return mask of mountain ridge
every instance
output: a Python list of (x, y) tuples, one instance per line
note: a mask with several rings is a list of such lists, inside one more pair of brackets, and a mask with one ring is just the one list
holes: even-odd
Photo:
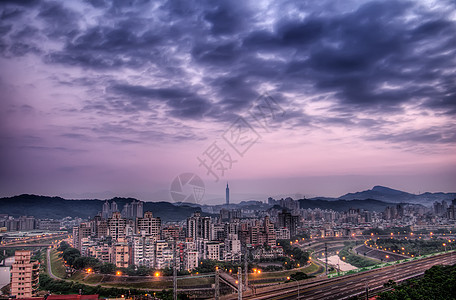
[[(125, 204), (134, 201), (142, 201), (135, 198), (115, 197), (107, 200), (93, 199), (79, 199), (75, 200), (67, 199), (57, 196), (45, 196), (29, 194), (24, 194), (15, 196), (0, 198), (0, 214), (7, 214), (14, 217), (29, 215), (38, 218), (50, 218), (59, 219), (67, 216), (74, 217), (90, 218), (101, 212), (103, 203), (107, 201), (116, 201), (120, 211)], [(369, 210), (382, 211), (388, 206), (399, 204), (412, 204), (430, 206), (436, 201), (450, 201), (456, 198), (456, 193), (447, 193), (439, 192), (433, 193), (427, 192), (417, 195), (383, 186), (377, 185), (371, 189), (352, 193), (348, 193), (337, 198), (319, 197), (298, 200), (301, 208), (311, 208), (332, 209), (340, 211), (355, 208)], [(204, 206), (219, 206), (221, 205), (187, 204), (180, 204), (163, 201), (157, 202), (144, 202), (144, 211), (152, 211), (156, 217), (160, 217), (164, 221), (180, 221), (190, 216), (193, 212), (202, 210)], [(255, 206), (255, 201), (238, 203), (229, 205), (238, 208)]]
[[(25, 216), (33, 216), (40, 219), (60, 219), (68, 216), (72, 217), (91, 218), (95, 216), (102, 211), (102, 206), (105, 201), (115, 201), (120, 211), (126, 203), (130, 203), (134, 201), (141, 201), (134, 198), (115, 197), (108, 200), (91, 199), (81, 200), (70, 200), (55, 196), (56, 197), (27, 194), (17, 195), (18, 196), (0, 198), (0, 213), (9, 215), (14, 217)], [(177, 205), (167, 202), (162, 201), (160, 202), (144, 202), (143, 211), (152, 211), (155, 217), (159, 217), (164, 221), (172, 221), (184, 219), (190, 216), (194, 211), (201, 211), (201, 207), (193, 207), (185, 205)]]
[(437, 192), (435, 193), (427, 192), (417, 195), (391, 188), (377, 185), (372, 188), (372, 189), (359, 192), (352, 193), (348, 193), (337, 198), (337, 199), (342, 200), (358, 200), (373, 199), (380, 200), (385, 202), (398, 203), (406, 203), (419, 204), (430, 207), (435, 201), (450, 201), (456, 198), (456, 193), (449, 193)]

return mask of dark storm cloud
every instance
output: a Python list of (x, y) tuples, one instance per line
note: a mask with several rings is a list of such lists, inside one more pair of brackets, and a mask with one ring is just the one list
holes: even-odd
[(109, 90), (113, 93), (119, 93), (124, 95), (126, 101), (134, 105), (140, 109), (149, 109), (148, 101), (153, 101), (165, 103), (168, 106), (170, 114), (176, 117), (187, 118), (201, 118), (211, 107), (211, 103), (207, 100), (187, 90), (179, 88), (153, 88), (142, 86), (137, 86), (122, 84), (114, 84)]
[(456, 143), (456, 133), (451, 126), (443, 127), (432, 127), (424, 129), (414, 130), (408, 130), (400, 133), (394, 134), (389, 133), (387, 134), (375, 134), (365, 139), (372, 140), (384, 141), (394, 143), (403, 143), (401, 142), (423, 144), (421, 143), (430, 144), (452, 144)]
[[(264, 90), (261, 86), (265, 83), (272, 87), (269, 92), (286, 106), (300, 105), (290, 97), (283, 97), (284, 93), (302, 96), (331, 93), (333, 105), (330, 110), (334, 116), (312, 120), (304, 112), (294, 111), (293, 118), (305, 120), (296, 124), (338, 124), (349, 127), (371, 126), (383, 120), (348, 118), (343, 114), (354, 116), (359, 112), (371, 113), (381, 118), (382, 114), (401, 113), (407, 105), (433, 110), (438, 114), (454, 115), (456, 111), (456, 58), (456, 25), (448, 15), (456, 10), (455, 3), (448, 1), (439, 4), (448, 6), (443, 10), (431, 10), (410, 1), (371, 1), (360, 5), (348, 2), (346, 11), (341, 11), (340, 5), (331, 1), (321, 1), (316, 4), (296, 2), (275, 2), (268, 5), (275, 15), (266, 14), (255, 3), (175, 1), (155, 4), (149, 1), (110, 1), (94, 0), (86, 2), (103, 14), (81, 27), (82, 15), (58, 2), (40, 2), (36, 16), (45, 26), (40, 31), (32, 24), (14, 29), (6, 22), (10, 18), (20, 18), (26, 8), (12, 3), (5, 6), (0, 14), (6, 21), (0, 25), (0, 49), (16, 56), (36, 54), (49, 64), (76, 66), (99, 72), (119, 70), (123, 68), (141, 70), (150, 67), (151, 80), (168, 78), (170, 88), (159, 88), (137, 84), (120, 79), (113, 83), (89, 77), (67, 83), (72, 86), (79, 84), (88, 89), (103, 83), (108, 93), (103, 100), (94, 101), (85, 108), (100, 111), (109, 108), (131, 113), (151, 109), (151, 103), (164, 105), (165, 110), (171, 117), (214, 120), (225, 122), (246, 110)], [(50, 39), (63, 43), (60, 50), (43, 50), (30, 40), (41, 33)], [(197, 85), (190, 84), (193, 68), (203, 75)]]
[(6, 34), (11, 30), (12, 26), (10, 25), (6, 25), (4, 26), (0, 26), (0, 37)]
[(54, 63), (74, 65), (96, 69), (104, 69), (108, 68), (113, 69), (120, 67), (138, 68), (144, 66), (145, 63), (163, 63), (169, 60), (164, 55), (165, 48), (159, 48), (161, 39), (159, 28), (139, 33), (134, 28), (138, 27), (144, 28), (146, 20), (140, 21), (124, 21), (119, 23), (114, 27), (108, 27), (100, 26), (90, 29), (79, 35), (74, 39), (69, 40), (62, 51), (52, 52), (46, 56), (46, 61), (50, 63)]
[(64, 37), (69, 38), (73, 37), (79, 33), (79, 27), (77, 23), (77, 19), (81, 17), (79, 14), (71, 10), (66, 8), (58, 2), (45, 2), (42, 6), (38, 15), (38, 17), (45, 21), (47, 25), (45, 29), (45, 33), (51, 37), (56, 38)]
[(16, 6), (34, 6), (36, 5), (41, 1), (37, 0), (23, 0), (19, 1), (15, 0), (2, 0), (1, 2), (0, 0), (0, 4), (13, 4)]
[(14, 8), (13, 9), (5, 8), (2, 12), (0, 17), (0, 21), (1, 20), (13, 19), (21, 15), (24, 11), (20, 9)]
[(241, 9), (246, 7), (243, 7), (241, 2), (236, 3), (231, 1), (222, 1), (217, 3), (219, 5), (212, 9), (209, 5), (207, 10), (204, 14), (204, 19), (210, 23), (210, 32), (215, 35), (231, 35), (236, 33), (240, 31), (244, 31), (247, 24), (245, 23), (248, 18), (248, 11)]
[[(340, 105), (336, 109), (365, 109), (384, 110), (399, 109), (400, 104), (425, 98), (429, 95), (419, 93), (422, 86), (428, 83), (427, 78), (437, 77), (441, 80), (449, 76), (454, 79), (454, 75), (443, 75), (444, 71), (456, 67), (454, 56), (446, 55), (444, 60), (437, 57), (447, 52), (453, 53), (456, 47), (454, 34), (448, 34), (456, 31), (455, 22), (437, 22), (439, 26), (431, 26), (425, 31), (420, 24), (409, 24), (403, 19), (410, 5), (399, 2), (383, 2), (381, 3), (368, 3), (353, 13), (325, 20), (326, 25), (313, 26), (325, 30), (315, 30), (320, 36), (309, 46), (308, 59), (289, 62), (288, 70), (291, 76), (297, 78), (304, 76), (313, 78), (317, 89), (336, 92)], [(446, 31), (447, 35), (442, 37), (436, 36), (436, 31)], [(393, 89), (382, 87), (383, 83), (399, 86)], [(424, 45), (430, 50), (421, 52), (417, 50)], [(438, 19), (442, 16), (431, 16)], [(437, 69), (439, 74), (433, 74)], [(435, 19), (428, 22), (434, 23)]]
[(228, 66), (233, 64), (240, 56), (240, 50), (236, 42), (230, 42), (222, 44), (199, 44), (195, 46), (192, 50), (192, 54), (194, 58), (197, 62), (204, 63), (213, 66)]
[(121, 121), (123, 122), (111, 123), (104, 123), (94, 128), (90, 128), (90, 132), (94, 133), (99, 137), (105, 140), (113, 141), (119, 143), (148, 143), (152, 144), (158, 141), (162, 142), (165, 141), (184, 141), (205, 139), (204, 138), (197, 136), (188, 129), (184, 127), (180, 129), (178, 133), (169, 133), (153, 129), (155, 124), (150, 125), (146, 128), (137, 128), (133, 122), (127, 121)]

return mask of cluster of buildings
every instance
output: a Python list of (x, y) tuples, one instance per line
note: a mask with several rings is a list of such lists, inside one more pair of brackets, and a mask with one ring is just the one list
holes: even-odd
[(202, 259), (230, 261), (240, 261), (246, 249), (251, 250), (254, 257), (263, 258), (273, 258), (283, 255), (283, 249), (277, 245), (277, 239), (287, 239), (296, 234), (298, 226), (298, 217), (284, 210), (278, 213), (274, 223), (268, 215), (261, 218), (253, 218), (241, 219), (241, 210), (229, 209), (229, 189), (227, 185), (226, 199), (227, 203), (226, 207), (221, 209), (217, 217), (204, 216), (198, 211), (181, 223), (162, 224), (161, 219), (153, 216), (152, 212), (143, 212), (142, 202), (136, 201), (126, 205), (120, 214), (116, 201), (105, 202), (101, 213), (92, 219), (73, 227), (73, 246), (80, 250), (82, 256), (94, 257), (105, 263), (112, 263), (119, 267), (127, 267), (132, 264), (157, 269), (164, 269), (174, 265), (183, 270), (191, 270), (197, 267)]
[(61, 223), (60, 220), (44, 219), (37, 219), (32, 216), (21, 216), (17, 218), (12, 217), (5, 214), (0, 214), (0, 232), (13, 231), (25, 231), (38, 230), (55, 231), (59, 231), (61, 227)]
[(446, 201), (442, 200), (441, 202), (435, 201), (433, 205), (434, 213), (435, 215), (443, 217), (452, 220), (456, 220), (456, 200), (455, 198), (449, 206)]
[(202, 216), (200, 212), (196, 212), (182, 224), (175, 224), (163, 225), (160, 218), (154, 217), (152, 212), (147, 212), (130, 219), (124, 217), (118, 212), (112, 212), (112, 216), (106, 219), (98, 216), (73, 228), (73, 246), (80, 250), (82, 256), (94, 257), (105, 263), (112, 263), (119, 267), (127, 267), (132, 264), (157, 269), (171, 268), (175, 263), (180, 269), (189, 270), (196, 268), (201, 260), (205, 259), (231, 261), (240, 261), (242, 256), (242, 250), (249, 248), (256, 253), (261, 253), (260, 257), (269, 258), (276, 257), (283, 254), (282, 248), (277, 245), (277, 237), (284, 238), (290, 238), (290, 231), (286, 228), (277, 229), (267, 216), (260, 220), (256, 219), (241, 220), (238, 210), (222, 210), (217, 218)]
[[(218, 212), (216, 217), (203, 216), (201, 212), (196, 212), (184, 221), (179, 223), (163, 224), (159, 218), (153, 216), (152, 212), (143, 212), (143, 203), (138, 201), (125, 205), (121, 214), (115, 202), (104, 202), (102, 214), (73, 228), (74, 246), (80, 250), (82, 255), (96, 257), (101, 261), (113, 263), (118, 267), (126, 267), (132, 264), (158, 269), (172, 267), (175, 263), (180, 269), (189, 270), (196, 268), (201, 260), (206, 259), (229, 261), (239, 261), (248, 249), (255, 259), (275, 258), (283, 254), (283, 249), (277, 244), (277, 240), (288, 239), (304, 234), (316, 237), (339, 237), (357, 235), (370, 228), (387, 228), (393, 226), (421, 225), (434, 224), (436, 215), (427, 208), (417, 205), (396, 205), (388, 207), (382, 212), (377, 212), (360, 209), (352, 209), (342, 212), (318, 209), (300, 209), (298, 201), (289, 198), (278, 200), (269, 198), (267, 202), (273, 206), (268, 209), (256, 212), (254, 217), (247, 215), (240, 209), (230, 209), (229, 198), (229, 188), (227, 185), (226, 196), (226, 204)], [(445, 208), (450, 212), (450, 207)]]

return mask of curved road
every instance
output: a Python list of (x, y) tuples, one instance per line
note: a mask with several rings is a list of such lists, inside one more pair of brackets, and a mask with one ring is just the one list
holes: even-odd
[(61, 278), (56, 276), (52, 273), (51, 264), (50, 252), (51, 250), (49, 247), (47, 250), (47, 272), (49, 276), (53, 279), (58, 280), (65, 280)]

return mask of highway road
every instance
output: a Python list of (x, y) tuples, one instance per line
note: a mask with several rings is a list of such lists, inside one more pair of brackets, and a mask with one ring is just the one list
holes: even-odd
[[(311, 300), (322, 299), (344, 299), (364, 292), (367, 284), (370, 291), (382, 288), (384, 283), (391, 279), (397, 282), (422, 275), (424, 271), (435, 265), (443, 264), (446, 265), (456, 263), (456, 253), (446, 253), (439, 255), (415, 260), (382, 268), (351, 275), (330, 279), (323, 279), (310, 282), (306, 281), (300, 281), (298, 290), (298, 283), (294, 281), (290, 283), (280, 285), (256, 290), (256, 295), (245, 294), (243, 299), (273, 299), (277, 300), (292, 299), (307, 299)], [(230, 294), (221, 299), (236, 299), (238, 294)]]

